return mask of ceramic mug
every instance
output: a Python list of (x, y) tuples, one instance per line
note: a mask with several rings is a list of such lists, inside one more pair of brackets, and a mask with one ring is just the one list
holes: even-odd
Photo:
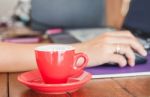
[[(47, 83), (54, 84), (63, 83), (67, 82), (67, 79), (73, 75), (77, 74), (83, 71), (84, 67), (86, 66), (88, 62), (88, 58), (86, 54), (82, 53), (75, 53), (75, 49), (71, 46), (67, 45), (47, 45), (45, 46), (40, 46), (36, 48), (35, 49), (36, 63), (37, 61), (38, 68), (40, 72), (44, 82)], [(80, 63), (78, 61), (78, 59), (83, 58), (83, 62), (79, 64), (76, 63)]]

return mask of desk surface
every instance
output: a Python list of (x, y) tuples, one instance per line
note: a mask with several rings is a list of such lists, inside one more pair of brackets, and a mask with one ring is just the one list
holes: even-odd
[(0, 76), (0, 97), (150, 97), (150, 76), (129, 77), (123, 78), (117, 78), (99, 79), (93, 79), (89, 82), (83, 87), (77, 91), (73, 93), (64, 94), (60, 95), (54, 95), (40, 94), (33, 91), (28, 88), (22, 84), (17, 81), (17, 77), (19, 73), (1, 73)]
[(8, 74), (6, 73), (1, 73), (0, 76), (0, 97), (8, 97)]

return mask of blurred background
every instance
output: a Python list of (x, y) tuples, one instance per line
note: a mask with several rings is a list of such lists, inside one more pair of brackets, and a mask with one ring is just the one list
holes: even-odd
[[(89, 35), (89, 31), (98, 32), (105, 32), (117, 30), (121, 28), (122, 24), (127, 13), (129, 8), (130, 0), (92, 0), (94, 1), (88, 0), (78, 0), (74, 1), (66, 0), (58, 1), (60, 0), (0, 0), (0, 27), (1, 41), (9, 42), (28, 43), (36, 43), (41, 41), (42, 40), (48, 39), (49, 41), (54, 40), (64, 40), (64, 35), (66, 39), (67, 38), (65, 33), (65, 36), (64, 34), (58, 35), (58, 33), (64, 32), (68, 32), (69, 31), (73, 37), (69, 38), (70, 39), (63, 42), (65, 43), (69, 41), (71, 41), (68, 43), (76, 42), (79, 40), (73, 40), (74, 36), (81, 40), (78, 41), (84, 41), (83, 36), (85, 36), (85, 34), (81, 35), (82, 32), (86, 32), (87, 30), (84, 30), (88, 29), (87, 35), (88, 34), (87, 38), (88, 37), (93, 38), (98, 33), (90, 35)], [(79, 29), (75, 31), (74, 33), (72, 29)], [(92, 29), (92, 30), (90, 30), (88, 28)], [(57, 34), (57, 35), (53, 35), (53, 34)], [(58, 42), (60, 41), (55, 41)]]
[[(123, 14), (123, 9), (125, 13), (126, 8), (128, 6), (128, 2), (131, 0), (112, 0), (114, 1), (108, 0), (99, 0), (102, 2), (104, 1), (104, 3), (103, 3), (105, 7), (103, 15), (104, 13), (106, 17), (106, 22), (108, 26), (112, 26), (113, 27), (119, 28), (122, 23), (123, 19), (125, 15), (125, 14), (124, 12)], [(1, 22), (3, 18), (9, 18), (13, 15), (16, 14), (16, 11), (20, 9), (21, 10), (23, 10), (24, 7), (24, 11), (25, 10), (29, 10), (30, 8), (30, 4), (31, 0), (0, 0), (0, 16)], [(18, 15), (20, 14), (20, 16), (24, 14), (28, 14), (28, 12), (26, 11), (26, 13), (21, 13), (22, 12), (18, 13), (20, 12), (17, 13)]]

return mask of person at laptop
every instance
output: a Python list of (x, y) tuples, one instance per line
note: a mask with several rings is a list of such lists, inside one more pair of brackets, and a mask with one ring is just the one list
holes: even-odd
[[(135, 64), (135, 58), (134, 51), (138, 52), (140, 55), (145, 56), (147, 55), (147, 53), (143, 47), (132, 34), (128, 31), (117, 31), (113, 33), (105, 33), (91, 40), (81, 43), (73, 44), (69, 44), (76, 48), (77, 53), (78, 52), (83, 52), (87, 54), (90, 60), (88, 66), (88, 67), (91, 66), (101, 65), (105, 63), (111, 63), (109, 62), (116, 63), (121, 67), (123, 67), (127, 65), (127, 62), (132, 68)], [(49, 44), (21, 44), (7, 43), (1, 42), (0, 45), (0, 72), (9, 72), (24, 71), (34, 69), (36, 68), (36, 64), (35, 60), (34, 51), (35, 47), (42, 45), (51, 45)]]

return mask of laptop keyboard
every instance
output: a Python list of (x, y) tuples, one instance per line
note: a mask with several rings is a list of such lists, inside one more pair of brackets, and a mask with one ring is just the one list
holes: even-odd
[(90, 29), (81, 29), (67, 30), (67, 33), (74, 37), (78, 40), (82, 42), (89, 40), (96, 37), (97, 36), (103, 33), (107, 32), (111, 32), (115, 31), (115, 29), (107, 28), (92, 28), (94, 29), (88, 28)]

